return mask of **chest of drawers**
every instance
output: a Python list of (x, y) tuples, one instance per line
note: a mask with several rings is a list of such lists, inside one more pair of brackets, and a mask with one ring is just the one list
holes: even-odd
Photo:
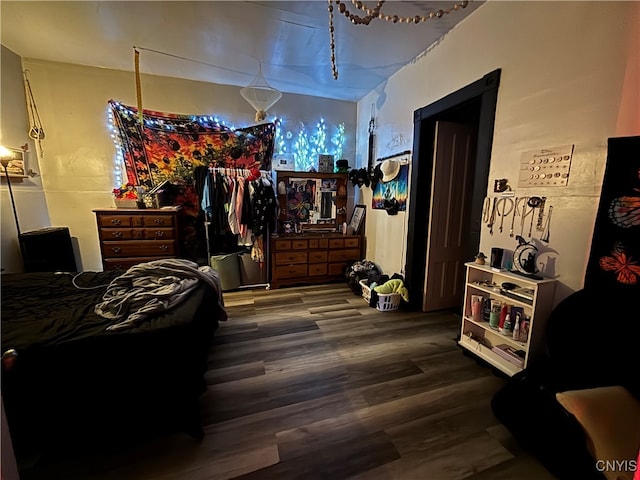
[(179, 256), (179, 245), (178, 210), (170, 209), (95, 209), (103, 266), (104, 270), (121, 269), (126, 269), (138, 263), (165, 258), (174, 258)]
[(323, 283), (336, 280), (345, 280), (344, 273), (346, 265), (351, 261), (360, 260), (362, 256), (363, 240), (362, 236), (324, 235), (318, 235), (305, 234), (298, 236), (288, 236), (271, 239), (271, 288), (277, 288), (281, 285), (307, 283)]

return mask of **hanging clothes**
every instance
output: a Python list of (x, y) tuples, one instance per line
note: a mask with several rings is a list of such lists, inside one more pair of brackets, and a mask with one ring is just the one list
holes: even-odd
[(275, 192), (271, 183), (262, 178), (252, 183), (254, 187), (254, 192), (252, 206), (251, 228), (256, 236), (262, 236), (268, 229), (275, 230), (275, 225), (277, 212), (276, 197)]
[(245, 227), (244, 234), (239, 237), (238, 241), (238, 245), (249, 247), (251, 247), (254, 241), (252, 228), (252, 199), (254, 188), (252, 184), (254, 182), (246, 181), (244, 191), (242, 202), (241, 215), (240, 223)]
[(240, 233), (239, 222), (238, 224), (236, 205), (236, 201), (238, 189), (238, 185), (239, 179), (231, 177), (227, 180), (229, 181), (230, 199), (228, 213), (228, 221), (231, 233), (236, 234), (236, 235)]
[[(227, 237), (232, 236), (236, 239), (235, 246), (252, 247), (252, 256), (257, 261), (262, 262), (264, 258), (263, 236), (275, 229), (277, 212), (277, 198), (271, 179), (257, 170), (243, 170), (202, 167), (198, 167), (193, 171), (196, 190), (201, 200), (200, 206), (210, 224), (209, 230), (212, 244), (217, 242), (220, 247), (220, 236), (224, 237), (225, 248), (230, 251), (237, 251), (230, 247)], [(211, 244), (211, 250), (216, 250), (215, 246)]]
[(247, 230), (247, 226), (242, 221), (242, 212), (244, 200), (245, 182), (242, 177), (237, 177), (237, 188), (235, 204), (236, 217), (236, 221), (238, 225), (238, 234), (243, 237), (246, 236)]

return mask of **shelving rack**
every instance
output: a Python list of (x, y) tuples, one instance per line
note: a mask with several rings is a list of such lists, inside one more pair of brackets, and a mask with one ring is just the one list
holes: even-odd
[[(547, 320), (552, 309), (556, 283), (555, 279), (536, 280), (503, 270), (495, 270), (488, 266), (470, 262), (465, 264), (466, 269), (466, 279), (462, 321), (459, 345), (511, 377), (526, 368), (534, 358), (544, 351), (544, 339)], [(523, 307), (525, 317), (530, 318), (529, 333), (526, 343), (515, 340), (509, 335), (504, 335), (490, 326), (486, 320), (477, 321), (472, 318), (471, 307), (473, 294), (483, 296), (483, 302), (490, 300), (497, 300), (512, 306)], [(504, 344), (524, 352), (524, 365), (520, 366), (509, 361), (492, 351), (492, 346)], [(515, 298), (500, 286), (508, 282), (533, 291), (531, 301)]]

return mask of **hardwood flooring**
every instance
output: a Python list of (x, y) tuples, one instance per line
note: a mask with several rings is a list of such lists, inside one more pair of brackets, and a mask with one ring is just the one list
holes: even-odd
[(26, 470), (23, 478), (34, 479), (203, 480), (246, 479), (439, 479), (553, 479), (550, 474), (518, 445), (492, 414), (489, 401), (505, 380), (464, 353), (455, 344), (461, 318), (456, 313), (380, 312), (368, 306), (342, 283), (271, 290), (246, 290), (224, 294), (230, 320), (220, 326), (211, 350), (206, 378), (209, 387), (200, 402), (206, 437), (200, 442), (180, 433), (148, 441), (126, 450), (93, 455), (89, 458), (69, 459)]

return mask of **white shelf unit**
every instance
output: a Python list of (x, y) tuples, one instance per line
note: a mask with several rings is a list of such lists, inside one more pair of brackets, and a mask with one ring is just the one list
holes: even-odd
[[(497, 272), (488, 266), (470, 262), (465, 264), (466, 270), (466, 279), (462, 321), (459, 345), (473, 353), (504, 373), (511, 376), (526, 368), (532, 359), (543, 352), (546, 323), (552, 309), (556, 280), (552, 279), (536, 280), (503, 270)], [(488, 321), (473, 321), (471, 311), (471, 303), (472, 295), (481, 295), (484, 299), (499, 300), (509, 305), (523, 307), (524, 315), (530, 319), (528, 340), (524, 342), (513, 340), (511, 335), (504, 335), (490, 326)], [(525, 353), (523, 366), (516, 365), (491, 350), (492, 346), (506, 344)], [(516, 284), (521, 287), (533, 290), (533, 297), (530, 302), (524, 299), (520, 300), (507, 295), (500, 287), (505, 282)]]

